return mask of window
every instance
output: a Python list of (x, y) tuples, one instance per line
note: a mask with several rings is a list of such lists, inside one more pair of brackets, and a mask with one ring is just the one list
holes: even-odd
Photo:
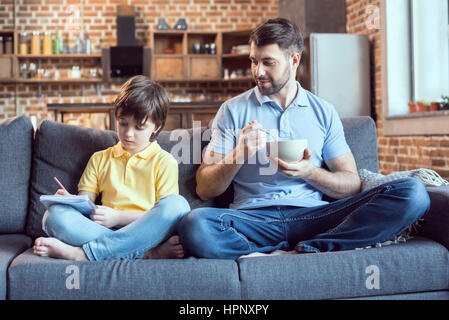
[(408, 113), (408, 102), (413, 100), (418, 101), (440, 101), (441, 96), (449, 93), (449, 79), (448, 4), (448, 0), (434, 0), (430, 1), (416, 0), (396, 0), (386, 2), (387, 50), (388, 78), (388, 89), (389, 115), (399, 115)]
[[(440, 101), (442, 95), (449, 95), (449, 11), (448, 0), (434, 0), (430, 1), (418, 0), (382, 0), (382, 9), (383, 27), (382, 31), (383, 75), (383, 97), (385, 125), (385, 135), (393, 134), (449, 134), (449, 114), (443, 113), (421, 115), (417, 114), (409, 115), (408, 101)], [(443, 119), (435, 119), (435, 117), (446, 117), (445, 122), (446, 129), (424, 123), (428, 120), (443, 124)], [(422, 120), (429, 117), (433, 119)], [(406, 119), (410, 121), (397, 121)]]

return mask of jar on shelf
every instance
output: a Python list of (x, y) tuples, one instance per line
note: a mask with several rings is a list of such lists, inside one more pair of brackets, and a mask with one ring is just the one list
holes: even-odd
[(13, 52), (13, 40), (12, 36), (7, 36), (5, 37), (4, 48), (4, 53), (7, 54), (12, 54)]
[(35, 63), (30, 63), (29, 66), (28, 70), (28, 74), (29, 78), (36, 78), (37, 74), (37, 68)]
[(31, 45), (31, 54), (36, 55), (40, 54), (40, 40), (39, 33), (38, 31), (34, 31), (32, 34)]
[(51, 55), (52, 53), (52, 45), (51, 36), (51, 32), (47, 31), (45, 33), (44, 31), (43, 48), (43, 54), (47, 55)]
[(73, 66), (72, 69), (71, 74), (71, 78), (72, 78), (76, 79), (81, 78), (81, 74), (80, 67), (78, 66)]
[(27, 63), (22, 63), (20, 67), (20, 76), (23, 80), (24, 79), (28, 78), (28, 67)]
[(28, 54), (28, 37), (27, 32), (22, 32), (20, 35), (19, 52), (22, 55)]

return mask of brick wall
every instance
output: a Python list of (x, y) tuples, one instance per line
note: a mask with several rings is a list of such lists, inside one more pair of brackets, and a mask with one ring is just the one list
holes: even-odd
[(426, 168), (433, 169), (446, 179), (449, 179), (449, 136), (445, 135), (437, 136), (413, 136), (387, 137), (383, 135), (382, 85), (381, 80), (381, 62), (380, 27), (376, 18), (377, 12), (380, 8), (379, 0), (346, 0), (347, 10), (347, 33), (367, 34), (371, 40), (372, 82), (373, 105), (375, 110), (376, 124), (378, 131), (378, 139), (380, 170), (384, 175), (395, 171), (410, 170), (418, 168)]
[[(253, 28), (261, 21), (278, 15), (277, 0), (84, 0), (23, 0), (18, 2), (16, 16), (16, 27), (17, 31), (32, 30), (61, 30), (64, 37), (69, 39), (69, 43), (73, 42), (77, 31), (82, 26), (88, 32), (92, 42), (94, 52), (98, 52), (102, 46), (116, 45), (115, 30), (116, 4), (135, 4), (137, 13), (136, 19), (137, 39), (140, 44), (149, 45), (149, 33), (154, 30), (159, 18), (165, 17), (170, 26), (174, 25), (179, 17), (186, 17), (190, 29), (216, 30), (245, 29)], [(381, 69), (380, 27), (376, 23), (376, 9), (380, 7), (379, 0), (347, 0), (347, 33), (367, 34), (371, 41), (371, 47), (373, 104), (378, 132), (380, 171), (385, 174), (400, 170), (409, 170), (422, 167), (432, 168), (448, 180), (449, 177), (449, 136), (387, 137), (383, 136)], [(42, 97), (36, 97), (37, 85), (12, 85), (0, 84), (0, 119), (22, 114), (32, 115), (42, 118), (52, 118), (45, 108), (47, 102), (70, 102), (113, 101), (117, 90), (116, 86), (102, 83), (100, 90), (102, 96), (96, 96), (95, 85), (46, 85), (41, 87)], [(202, 96), (212, 93), (212, 99), (221, 99), (244, 91), (251, 84), (245, 83), (190, 83), (163, 83), (172, 97), (192, 94)], [(14, 28), (13, 13), (13, 0), (0, 0), (0, 30)], [(76, 118), (81, 124), (85, 123), (87, 115), (73, 115), (66, 118), (70, 121)]]
[[(209, 30), (214, 31), (244, 29), (251, 29), (264, 20), (278, 15), (277, 0), (111, 0), (16, 0), (16, 31), (53, 31), (58, 30), (69, 46), (74, 43), (78, 30), (84, 29), (89, 35), (92, 45), (92, 52), (100, 52), (101, 48), (116, 45), (116, 7), (121, 4), (134, 5), (136, 9), (136, 36), (138, 44), (150, 46), (150, 32), (154, 31), (160, 17), (164, 17), (172, 28), (180, 17), (185, 17), (190, 30)], [(46, 103), (71, 102), (113, 101), (119, 88), (115, 85), (100, 84), (100, 96), (96, 96), (96, 85), (53, 84), (41, 86), (41, 96), (37, 97), (37, 85), (33, 84), (9, 85), (1, 83), (0, 88), (0, 119), (7, 118), (20, 114), (52, 119), (53, 115), (47, 112)], [(233, 83), (162, 83), (171, 97), (196, 95), (200, 98), (222, 99), (242, 92), (251, 86), (251, 82)], [(14, 7), (13, 0), (0, 0), (0, 30), (14, 29)], [(66, 61), (53, 60), (44, 62), (51, 71), (51, 64), (58, 64), (57, 68), (66, 73), (74, 63), (79, 65), (79, 61)], [(65, 118), (69, 122), (76, 118), (83, 126), (88, 115), (70, 115)]]

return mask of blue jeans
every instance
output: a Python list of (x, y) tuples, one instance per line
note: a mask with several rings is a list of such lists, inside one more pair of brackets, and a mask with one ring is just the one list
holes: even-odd
[(382, 185), (354, 196), (316, 207), (271, 207), (243, 210), (208, 208), (195, 209), (183, 218), (178, 225), (178, 232), (181, 243), (188, 253), (197, 257), (235, 259), (242, 255), (254, 252), (269, 252), (277, 249), (286, 250), (294, 249), (299, 252), (319, 252), (349, 250), (389, 240), (398, 235), (424, 214), (430, 208), (430, 199), (424, 186), (420, 181), (413, 178), (408, 178)]
[(191, 210), (188, 203), (181, 195), (169, 195), (159, 200), (149, 212), (142, 213), (142, 217), (119, 229), (113, 230), (98, 224), (71, 207), (64, 205), (54, 205), (49, 208), (46, 216), (43, 221), (43, 229), (49, 236), (54, 237), (72, 246), (81, 246), (89, 260), (130, 259), (142, 258), (143, 253), (169, 238), (176, 230), (176, 224)]

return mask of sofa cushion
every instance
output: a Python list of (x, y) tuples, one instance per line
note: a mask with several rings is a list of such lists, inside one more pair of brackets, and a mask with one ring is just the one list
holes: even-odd
[(445, 290), (440, 291), (432, 291), (416, 293), (388, 295), (380, 296), (364, 297), (350, 298), (344, 300), (449, 300), (449, 291)]
[(30, 249), (16, 258), (9, 267), (8, 280), (9, 299), (109, 299), (178, 299), (182, 300), (209, 299), (240, 299), (240, 290), (237, 263), (232, 260), (195, 259), (197, 258), (179, 259), (145, 260), (118, 260), (87, 262), (80, 262), (35, 256)]
[(377, 296), (406, 293), (442, 290), (447, 290), (449, 281), (449, 252), (441, 244), (425, 238), (417, 238), (404, 243), (369, 249), (319, 253), (276, 256), (243, 258), (238, 260), (240, 272), (243, 299), (336, 299), (367, 296)]
[(430, 186), (425, 189), (427, 189), (431, 202), (430, 208), (423, 218), (422, 224), (418, 232), (421, 235), (427, 237), (444, 245), (449, 251), (449, 235), (448, 231), (449, 227), (449, 186)]
[(6, 299), (7, 293), (7, 270), (12, 260), (21, 253), (27, 249), (32, 245), (32, 240), (27, 236), (20, 234), (5, 234), (0, 236), (0, 300)]
[(202, 141), (205, 128), (196, 128), (194, 129), (181, 129), (170, 131), (162, 131), (158, 136), (157, 140), (161, 147), (172, 154), (178, 162), (179, 174), (179, 193), (186, 198), (192, 209), (200, 207), (210, 207), (214, 205), (214, 200), (203, 201), (196, 195), (196, 180), (195, 178), (196, 172), (202, 160), (202, 151), (209, 141)]
[(346, 140), (355, 158), (358, 169), (366, 169), (373, 172), (378, 172), (379, 168), (377, 142), (376, 126), (374, 121), (371, 117), (363, 116), (358, 117), (341, 118), (343, 126)]
[(32, 151), (32, 145), (34, 130), (30, 120), (24, 116), (0, 121), (0, 189), (2, 193), (0, 200), (0, 233), (24, 233), (27, 213)]
[(70, 193), (77, 194), (77, 187), (79, 180), (90, 157), (95, 152), (110, 147), (117, 143), (118, 139), (115, 132), (86, 128), (45, 120), (41, 123), (36, 131), (32, 164), (29, 213), (26, 229), (27, 234), (33, 237), (44, 236), (42, 229), (42, 219), (45, 208), (39, 201), (40, 194), (54, 194), (59, 187), (52, 178), (57, 177)]

